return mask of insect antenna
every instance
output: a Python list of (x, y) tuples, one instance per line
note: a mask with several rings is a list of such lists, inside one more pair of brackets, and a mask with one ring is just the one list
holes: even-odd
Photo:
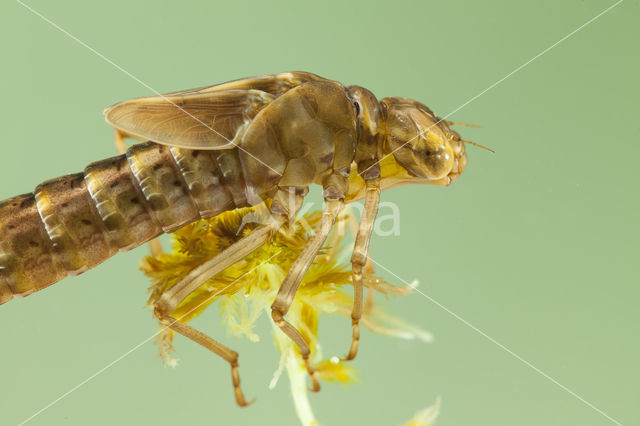
[(459, 122), (449, 121), (445, 121), (445, 123), (449, 126), (456, 126), (474, 128), (483, 128), (483, 126), (482, 125), (474, 124)]
[(496, 152), (492, 149), (478, 143), (473, 142), (468, 140), (460, 139), (463, 143), (470, 144), (477, 147), (484, 149), (493, 153), (495, 153)]
[[(449, 122), (448, 120), (444, 122), (449, 126), (457, 126), (473, 128), (481, 128), (484, 127), (480, 125), (467, 123), (450, 121)], [(461, 139), (459, 140), (463, 142), (464, 143), (470, 144), (489, 151), (493, 153), (495, 153), (495, 151), (487, 147), (477, 143), (468, 140)]]

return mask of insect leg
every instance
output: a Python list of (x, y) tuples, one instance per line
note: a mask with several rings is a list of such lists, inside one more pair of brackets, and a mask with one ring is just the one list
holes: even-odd
[(280, 328), (298, 347), (304, 361), (312, 383), (312, 391), (316, 392), (320, 390), (320, 386), (315, 376), (315, 371), (309, 362), (310, 349), (309, 345), (298, 330), (284, 318), (290, 307), (300, 283), (304, 275), (312, 263), (318, 252), (323, 245), (330, 231), (343, 204), (343, 199), (325, 199), (325, 206), (320, 226), (305, 246), (300, 254), (294, 262), (285, 278), (271, 307), (273, 320)]
[(240, 387), (240, 379), (238, 371), (238, 353), (220, 343), (201, 332), (186, 324), (185, 324), (170, 316), (160, 318), (161, 323), (173, 330), (199, 344), (222, 358), (226, 361), (230, 363), (232, 380), (236, 402), (239, 406), (244, 407), (250, 405), (253, 401), (247, 402)]
[[(127, 150), (127, 146), (125, 142), (126, 134), (120, 130), (116, 129), (114, 142), (118, 153), (120, 155), (126, 154)], [(163, 253), (161, 245), (158, 238), (154, 238), (148, 242), (148, 243), (152, 256), (157, 256)]]
[(177, 283), (161, 295), (154, 305), (154, 314), (164, 325), (199, 344), (229, 362), (231, 366), (232, 380), (236, 401), (239, 406), (248, 406), (240, 387), (240, 380), (238, 370), (238, 354), (210, 337), (170, 316), (175, 309), (190, 293), (194, 291), (209, 279), (229, 266), (243, 258), (264, 244), (283, 222), (285, 218), (274, 218), (270, 223), (257, 228), (248, 235), (230, 246), (216, 256), (191, 271)]
[(378, 209), (380, 194), (380, 185), (379, 178), (375, 178), (366, 181), (365, 203), (358, 230), (351, 260), (352, 268), (352, 281), (354, 288), (354, 303), (351, 317), (353, 330), (351, 347), (348, 354), (344, 359), (345, 361), (354, 359), (357, 353), (360, 335), (359, 326), (359, 322), (362, 315), (363, 303), (363, 280), (362, 271), (368, 260), (368, 248), (370, 239)]
[(173, 286), (163, 293), (154, 305), (154, 311), (158, 318), (166, 317), (191, 293), (203, 284), (209, 279), (228, 267), (245, 257), (260, 247), (267, 242), (284, 221), (285, 217), (276, 217), (268, 224), (262, 225), (251, 232), (245, 237), (233, 244), (211, 259), (195, 268)]

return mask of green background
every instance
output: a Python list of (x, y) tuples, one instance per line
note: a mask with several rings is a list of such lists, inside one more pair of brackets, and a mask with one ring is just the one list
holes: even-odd
[[(639, 424), (640, 376), (638, 257), (639, 59), (638, 1), (627, 0), (457, 112), (452, 120), (482, 124), (484, 129), (460, 129), (463, 136), (496, 149), (496, 154), (469, 147), (469, 168), (452, 187), (402, 187), (383, 193), (383, 200), (397, 203), (401, 210), (401, 235), (372, 238), (372, 257), (405, 280), (419, 279), (422, 292), (624, 425)], [(407, 96), (424, 102), (442, 116), (449, 113), (611, 5), (614, 1), (352, 2), (165, 2), (28, 0), (30, 6), (156, 90), (164, 92), (217, 83), (241, 77), (290, 70), (305, 70), (372, 90), (378, 96)], [(437, 425), (605, 425), (614, 423), (425, 297), (417, 294), (384, 302), (388, 309), (435, 333), (433, 344), (397, 340), (365, 332), (356, 365), (361, 383), (347, 387), (328, 384), (310, 400), (323, 425), (399, 425), (441, 395), (443, 408)], [(1, 77), (1, 126), (0, 199), (30, 191), (43, 180), (83, 169), (89, 162), (113, 155), (112, 132), (100, 114), (106, 105), (153, 92), (17, 3), (7, 0), (0, 6)], [(68, 279), (40, 293), (0, 307), (0, 424), (18, 424), (152, 335), (157, 327), (145, 305), (147, 281), (136, 266), (147, 249), (141, 248), (112, 259), (80, 277)], [(32, 420), (33, 425), (126, 425), (298, 424), (285, 378), (273, 392), (266, 388), (278, 360), (266, 316), (261, 319), (262, 342), (256, 344), (226, 337), (214, 308), (193, 323), (239, 351), (245, 393), (258, 399), (252, 407), (240, 410), (233, 402), (227, 365), (198, 346), (179, 338), (176, 347), (182, 364), (176, 369), (163, 368), (151, 343), (144, 345)], [(347, 320), (321, 320), (321, 336), (327, 354), (344, 353), (351, 330)], [(392, 282), (403, 284), (383, 270), (378, 271)]]

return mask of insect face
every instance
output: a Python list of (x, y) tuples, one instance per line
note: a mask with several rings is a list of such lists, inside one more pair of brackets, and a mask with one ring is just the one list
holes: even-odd
[(382, 100), (386, 124), (386, 149), (393, 154), (396, 162), (416, 178), (436, 181), (449, 177), (444, 184), (448, 184), (463, 171), (466, 165), (466, 158), (464, 146), (459, 135), (452, 130), (427, 107), (413, 100), (401, 98), (386, 98)]

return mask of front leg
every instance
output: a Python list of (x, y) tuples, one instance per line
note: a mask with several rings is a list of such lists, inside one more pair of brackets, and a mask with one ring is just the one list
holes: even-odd
[(352, 283), (354, 287), (354, 303), (351, 317), (353, 330), (351, 346), (347, 356), (343, 360), (353, 360), (357, 354), (360, 335), (359, 322), (362, 315), (363, 301), (363, 282), (362, 269), (367, 264), (368, 256), (368, 247), (378, 209), (380, 196), (380, 179), (377, 177), (366, 180), (365, 201), (351, 259), (352, 269)]

